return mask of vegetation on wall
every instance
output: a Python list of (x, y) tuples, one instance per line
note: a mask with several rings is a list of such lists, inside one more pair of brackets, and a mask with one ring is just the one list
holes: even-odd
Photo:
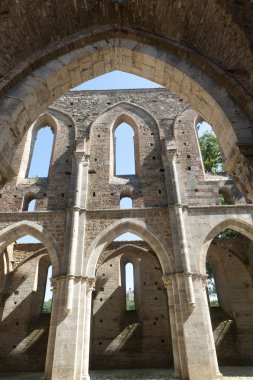
[(126, 294), (126, 310), (128, 311), (135, 310), (135, 305), (134, 298), (132, 297), (128, 294)]

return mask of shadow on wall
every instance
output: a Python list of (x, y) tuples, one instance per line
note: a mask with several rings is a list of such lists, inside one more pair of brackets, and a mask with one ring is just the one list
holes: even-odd
[(26, 256), (24, 249), (25, 244), (22, 244), (23, 251), (18, 253), (17, 246), (12, 259), (18, 258), (21, 252), (22, 261), (13, 271), (8, 274), (6, 292), (1, 303), (0, 343), (1, 347), (0, 354), (0, 371), (20, 372), (25, 371), (44, 371), (46, 355), (50, 321), (51, 314), (42, 315), (42, 309), (44, 298), (48, 267), (51, 263), (48, 255), (31, 254), (31, 248)]

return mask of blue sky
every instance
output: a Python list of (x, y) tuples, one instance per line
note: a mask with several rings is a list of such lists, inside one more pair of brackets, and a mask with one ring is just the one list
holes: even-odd
[[(120, 71), (114, 71), (86, 82), (72, 89), (73, 90), (97, 90), (120, 89), (153, 88), (158, 88), (162, 86), (140, 77)], [(49, 127), (47, 127), (40, 130), (35, 145), (34, 153), (29, 172), (29, 177), (47, 177), (53, 140), (51, 131)], [(118, 174), (130, 174), (133, 170), (133, 143), (131, 150), (125, 149), (127, 146), (126, 142), (128, 138), (131, 143), (133, 136), (133, 132), (129, 131), (125, 123), (116, 130), (117, 140), (121, 140), (121, 144), (117, 149), (118, 164), (119, 168)], [(116, 240), (141, 240), (138, 236), (128, 233), (127, 233), (117, 238)], [(126, 288), (133, 288), (133, 281), (131, 273), (126, 273)], [(31, 236), (26, 236), (18, 240), (19, 243), (32, 242), (39, 242)], [(50, 285), (49, 280), (47, 283), (46, 295), (45, 299), (51, 298)], [(206, 130), (210, 130), (210, 126), (204, 122), (199, 133), (201, 134)], [(121, 208), (129, 208), (128, 203), (123, 200), (121, 204)], [(34, 207), (34, 204), (30, 204), (29, 211), (33, 211)], [(49, 277), (51, 277), (51, 268), (49, 271)], [(38, 144), (38, 150), (36, 147)]]

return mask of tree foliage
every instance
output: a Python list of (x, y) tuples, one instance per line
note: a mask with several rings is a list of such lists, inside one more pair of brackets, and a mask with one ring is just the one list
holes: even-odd
[(230, 228), (226, 229), (221, 232), (216, 236), (219, 238), (233, 238), (242, 237), (242, 235), (238, 232), (232, 229), (228, 229)]
[(135, 310), (135, 305), (134, 298), (129, 296), (127, 293), (126, 298), (126, 310), (131, 311), (131, 310)]
[(217, 138), (216, 137), (212, 132), (206, 131), (199, 137), (199, 141), (204, 167), (206, 172), (215, 173), (222, 170), (223, 159), (221, 154), (220, 149)]
[(43, 305), (42, 312), (43, 314), (47, 314), (51, 313), (52, 303), (52, 299), (50, 299), (46, 301), (45, 300)]
[(216, 286), (214, 278), (213, 270), (212, 265), (208, 262), (206, 263), (207, 281), (207, 289), (209, 298), (210, 306), (213, 307), (218, 307), (219, 305), (217, 294)]

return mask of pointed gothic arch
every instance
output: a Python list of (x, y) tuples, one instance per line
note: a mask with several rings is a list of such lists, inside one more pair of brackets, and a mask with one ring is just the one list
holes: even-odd
[(23, 236), (27, 235), (31, 235), (38, 239), (45, 247), (47, 250), (52, 264), (53, 272), (53, 276), (55, 276), (59, 273), (60, 269), (60, 251), (56, 242), (52, 235), (43, 227), (34, 222), (23, 220), (23, 221), (12, 224), (0, 231), (0, 252), (3, 252), (6, 247), (16, 240)]
[(129, 232), (135, 234), (140, 237), (144, 240), (149, 244), (156, 254), (160, 263), (164, 275), (172, 272), (173, 268), (173, 261), (172, 254), (167, 252), (165, 246), (161, 241), (159, 236), (159, 240), (155, 233), (142, 222), (141, 221), (125, 218), (116, 222), (107, 228), (98, 235), (94, 240), (91, 245), (88, 249), (88, 256), (89, 258), (87, 263), (86, 274), (89, 277), (94, 277), (98, 260), (100, 256), (106, 247), (115, 239), (120, 235), (126, 232)]

